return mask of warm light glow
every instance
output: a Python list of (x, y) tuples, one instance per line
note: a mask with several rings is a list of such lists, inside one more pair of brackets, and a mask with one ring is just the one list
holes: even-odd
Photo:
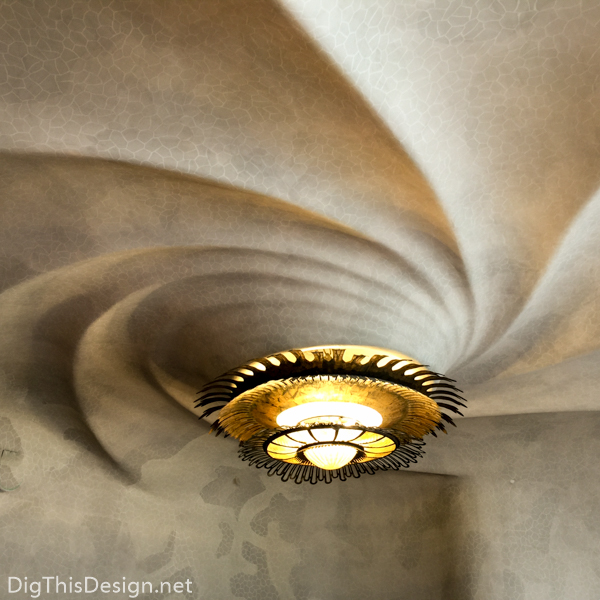
[(458, 409), (447, 403), (464, 406), (460, 390), (452, 385), (453, 380), (431, 370), (406, 355), (367, 346), (328, 345), (286, 350), (251, 360), (226, 372), (202, 388), (196, 408), (204, 407), (203, 418), (220, 411), (210, 430), (240, 439), (240, 457), (287, 481), (306, 482), (341, 480), (380, 470), (404, 468), (421, 456), (422, 438), (436, 429), (446, 432), (444, 421), (453, 425), (452, 417), (441, 409), (461, 414)]
[(366, 427), (377, 427), (381, 425), (383, 419), (380, 413), (374, 409), (364, 405), (347, 402), (308, 402), (290, 408), (280, 413), (277, 417), (277, 424), (281, 427), (293, 427), (304, 421), (309, 419), (314, 420), (321, 417), (323, 422), (328, 422), (327, 417), (333, 417), (349, 419)]
[(304, 456), (316, 466), (326, 470), (331, 470), (338, 469), (348, 464), (356, 456), (357, 450), (355, 447), (344, 444), (325, 444), (312, 446), (304, 450)]
[[(303, 459), (301, 457), (319, 467), (331, 470), (341, 466), (322, 467), (322, 464), (335, 464), (343, 466), (354, 459), (360, 463), (388, 456), (396, 449), (396, 443), (388, 437), (380, 433), (367, 431), (359, 427), (321, 426), (314, 426), (282, 433), (272, 438), (266, 449), (268, 455), (282, 461), (295, 464), (301, 464)], [(347, 448), (362, 449), (360, 456), (356, 458), (357, 452), (351, 452)], [(335, 448), (346, 448), (338, 452)]]

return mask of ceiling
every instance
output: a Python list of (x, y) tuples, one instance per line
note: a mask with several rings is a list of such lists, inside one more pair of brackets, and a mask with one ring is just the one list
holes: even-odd
[[(6, 495), (7, 559), (17, 572), (73, 574), (100, 564), (105, 577), (189, 577), (212, 598), (334, 599), (338, 597), (395, 598), (397, 561), (405, 568), (403, 593), (425, 598), (459, 589), (468, 598), (550, 598), (597, 597), (600, 515), (593, 453), (570, 447), (596, 448), (600, 442), (600, 294), (600, 6), (576, 1), (340, 0), (229, 1), (15, 0), (0, 4), (2, 28), (0, 82), (0, 285), (0, 367), (2, 396), (0, 486), (20, 488)], [(234, 442), (211, 438), (191, 407), (200, 384), (247, 360), (276, 350), (325, 344), (367, 344), (403, 352), (457, 379), (469, 400), (469, 410), (446, 440), (436, 440), (418, 475), (387, 473), (348, 484), (347, 492), (289, 488), (238, 462)], [(384, 530), (397, 518), (398, 538), (375, 548), (388, 558), (376, 566), (350, 555), (353, 570), (340, 570), (350, 537)], [(494, 487), (500, 479), (525, 483), (517, 501)], [(364, 517), (382, 497), (404, 508)], [(513, 501), (523, 510), (508, 534), (504, 512)], [(412, 538), (429, 562), (415, 562), (403, 543)], [(332, 537), (306, 532), (306, 519), (319, 520)], [(212, 529), (201, 535), (190, 511), (193, 504)], [(343, 572), (335, 588), (326, 574)], [(452, 517), (439, 518), (441, 504)]]

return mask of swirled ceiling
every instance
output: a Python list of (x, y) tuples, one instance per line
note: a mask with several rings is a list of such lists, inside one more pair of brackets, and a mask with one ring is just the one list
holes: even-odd
[[(419, 598), (591, 598), (600, 590), (598, 485), (600, 346), (600, 6), (574, 1), (351, 0), (202, 1), (7, 0), (0, 5), (2, 33), (0, 83), (0, 232), (0, 368), (2, 393), (0, 487), (19, 489), (4, 495), (2, 560), (8, 573), (161, 580), (193, 578), (197, 597), (267, 599), (397, 598), (399, 593)], [(458, 380), (470, 399), (468, 416), (444, 441), (433, 444), (417, 475), (388, 473), (320, 491), (286, 487), (237, 462), (235, 442), (215, 444), (193, 413), (194, 394), (204, 382), (257, 355), (326, 343), (370, 345), (402, 351)]]

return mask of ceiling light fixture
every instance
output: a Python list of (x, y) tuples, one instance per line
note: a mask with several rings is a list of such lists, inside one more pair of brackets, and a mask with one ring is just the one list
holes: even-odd
[(240, 458), (287, 480), (315, 482), (354, 477), (380, 470), (405, 468), (422, 456), (423, 437), (438, 430), (446, 432), (444, 423), (455, 424), (446, 411), (462, 415), (458, 406), (465, 406), (454, 381), (401, 354), (365, 346), (320, 346), (284, 351), (254, 360), (227, 372), (203, 387), (196, 406), (204, 408), (202, 418), (220, 410), (219, 418), (213, 423), (211, 431), (240, 439)]

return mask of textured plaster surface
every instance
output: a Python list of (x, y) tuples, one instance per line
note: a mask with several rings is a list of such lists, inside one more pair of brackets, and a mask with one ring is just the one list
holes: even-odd
[[(1, 496), (0, 598), (6, 594), (6, 576), (193, 581), (193, 598), (262, 600), (417, 599), (596, 600), (600, 595), (599, 416), (600, 286), (600, 108), (600, 8), (589, 2), (525, 1), (296, 2), (20, 0), (0, 2), (0, 480)], [(200, 385), (235, 365), (272, 351), (327, 343), (381, 345), (410, 355), (456, 378), (471, 402), (467, 417), (448, 436), (428, 442), (426, 458), (409, 472), (385, 473), (331, 486), (286, 485), (238, 461), (234, 441), (213, 438), (190, 406)]]

